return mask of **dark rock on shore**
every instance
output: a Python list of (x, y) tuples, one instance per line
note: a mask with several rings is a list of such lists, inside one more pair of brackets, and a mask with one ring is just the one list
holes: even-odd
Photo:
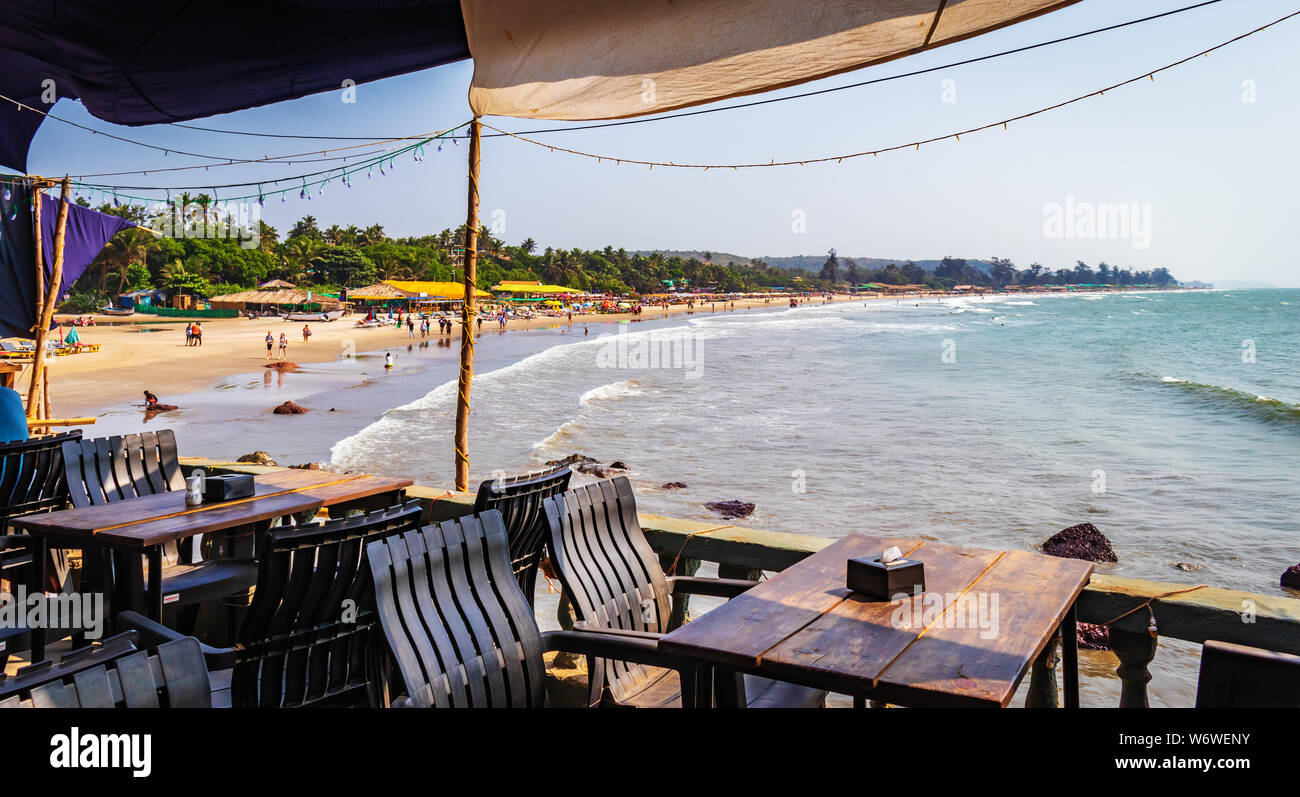
[(624, 462), (620, 461), (612, 461), (609, 466), (610, 469), (629, 470), (628, 466)]
[(559, 460), (552, 460), (545, 463), (548, 466), (555, 466), (566, 465), (570, 466), (581, 463), (595, 463), (599, 461), (595, 459), (579, 453), (573, 453)]
[(1118, 558), (1112, 548), (1108, 539), (1091, 523), (1082, 523), (1062, 530), (1044, 542), (1043, 550), (1046, 554), (1063, 558), (1071, 558), (1095, 562), (1117, 562)]
[(299, 367), (296, 363), (288, 361), (278, 361), (265, 364), (264, 367), (275, 370), (286, 371), (291, 371), (298, 370)]
[(242, 456), (235, 460), (239, 463), (245, 463), (266, 466), (277, 466), (276, 462), (272, 460), (267, 452), (259, 450)]
[(1076, 637), (1079, 647), (1094, 650), (1105, 650), (1109, 648), (1109, 628), (1103, 625), (1082, 622), (1077, 623)]
[(309, 409), (301, 406), (291, 401), (287, 401), (273, 409), (273, 414), (284, 415), (295, 415), (308, 413)]
[(734, 500), (706, 503), (704, 507), (726, 519), (742, 518), (749, 516), (755, 509), (755, 504)]
[(666, 483), (662, 485), (662, 489), (670, 490), (675, 489), (684, 489), (688, 487), (686, 483), (678, 481), (676, 482), (672, 482)]
[(177, 405), (164, 404), (160, 403), (152, 406), (146, 406), (146, 413), (154, 413), (172, 411), (179, 409)]
[(297, 465), (290, 465), (289, 469), (310, 470), (317, 471), (321, 469), (320, 464), (313, 462)]
[(1172, 565), (1176, 568), (1185, 572), (1189, 572), (1200, 569), (1200, 566), (1191, 564), (1186, 562), (1179, 562)]
[(1281, 586), (1296, 589), (1300, 589), (1300, 563), (1287, 569), (1282, 575), (1280, 581)]
[(578, 472), (589, 475), (592, 475), (598, 478), (604, 478), (609, 475), (609, 471), (599, 465), (584, 462), (576, 465), (575, 468)]

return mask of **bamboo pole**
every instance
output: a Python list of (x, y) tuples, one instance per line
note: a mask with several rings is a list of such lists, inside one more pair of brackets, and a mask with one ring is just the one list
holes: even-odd
[[(41, 195), (44, 185), (39, 181), (33, 181), (33, 211), (35, 252), (34, 250), (36, 297), (35, 316), (38, 322), (42, 314), (45, 300), (45, 286), (42, 217), (42, 208)], [(32, 410), (32, 405), (29, 400), (28, 411), (28, 417), (36, 417), (40, 412)], [(31, 375), (32, 383), (36, 382), (36, 375), (34, 369)]]
[(38, 395), (42, 383), (46, 357), (45, 342), (54, 311), (58, 293), (62, 281), (64, 246), (68, 209), (68, 197), (70, 190), (70, 179), (66, 177), (62, 181), (60, 202), (56, 225), (56, 235), (54, 243), (54, 258), (50, 284), (45, 296), (45, 303), (39, 316), (35, 336), (36, 348), (28, 399), (27, 412), (29, 418), (35, 418), (40, 406)]
[[(49, 372), (47, 368), (42, 375), (42, 411), (40, 417), (44, 419), (49, 419), (53, 417), (51, 400)], [(46, 434), (50, 431), (48, 426), (42, 429)]]
[(474, 341), (473, 321), (476, 314), (476, 274), (479, 219), (479, 188), (481, 125), (476, 115), (470, 126), (467, 214), (465, 242), (464, 282), (465, 290), (462, 311), (462, 329), (458, 399), (454, 442), (455, 460), (455, 488), (462, 492), (468, 491), (469, 474), (468, 441), (469, 401), (473, 371)]

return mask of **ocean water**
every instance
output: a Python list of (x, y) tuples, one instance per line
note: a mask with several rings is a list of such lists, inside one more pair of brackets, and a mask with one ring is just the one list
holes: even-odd
[[(1062, 527), (1091, 521), (1109, 537), (1120, 559), (1099, 572), (1278, 594), (1280, 572), (1300, 560), (1296, 474), (1300, 472), (1300, 290), (965, 298), (922, 301), (840, 301), (761, 313), (715, 313), (637, 324), (544, 349), (474, 379), (471, 430), (473, 478), (526, 470), (573, 452), (627, 464), (643, 510), (706, 520), (705, 502), (737, 498), (757, 505), (746, 526), (827, 536), (856, 532), (905, 534), (946, 543), (1031, 550)], [(448, 381), (332, 446), (331, 465), (449, 485), (445, 453), (454, 419), (455, 384)], [(666, 491), (660, 485), (678, 480), (689, 487)]]

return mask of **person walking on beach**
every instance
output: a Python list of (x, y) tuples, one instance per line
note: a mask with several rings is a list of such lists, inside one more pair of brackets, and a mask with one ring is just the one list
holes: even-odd
[(188, 322), (185, 326), (186, 346), (192, 345), (193, 332), (192, 331), (192, 324)]
[(202, 330), (200, 322), (194, 322), (192, 329), (193, 345), (202, 347)]
[(266, 355), (266, 359), (271, 360), (274, 343), (274, 337), (271, 331), (268, 329), (265, 340), (267, 354)]
[(308, 343), (310, 337), (312, 333), (308, 325), (305, 324), (302, 331), (303, 339), (304, 344)]
[(288, 340), (286, 335), (283, 331), (279, 337), (278, 343), (279, 355), (279, 359), (283, 360), (287, 359)]
[(408, 331), (408, 337), (414, 338), (414, 331), (415, 327), (414, 322), (411, 316), (408, 316), (406, 320), (406, 324)]

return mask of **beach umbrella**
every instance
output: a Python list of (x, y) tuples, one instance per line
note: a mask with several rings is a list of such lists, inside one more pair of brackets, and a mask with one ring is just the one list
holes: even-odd
[[(230, 0), (215, 14), (210, 5), (141, 0), (131, 2), (27, 0), (7, 7), (0, 30), (0, 165), (26, 172), (28, 148), (47, 111), (58, 98), (80, 98), (89, 112), (106, 121), (129, 125), (179, 122), (271, 103), (473, 58), (474, 72), (468, 99), (475, 120), (469, 125), (469, 168), (462, 319), (467, 328), (475, 312), (481, 115), (564, 120), (614, 119), (652, 114), (803, 83), (959, 41), (1073, 4), (1076, 0), (756, 0), (547, 0), (328, 0)], [(455, 448), (456, 488), (468, 488), (467, 430), (473, 354), (473, 335), (463, 335)], [(245, 21), (236, 35), (216, 18)]]

